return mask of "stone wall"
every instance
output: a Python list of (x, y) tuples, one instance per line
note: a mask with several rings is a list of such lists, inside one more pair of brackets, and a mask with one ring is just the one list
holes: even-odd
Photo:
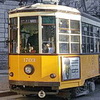
[(18, 7), (19, 2), (15, 1), (6, 0), (4, 3), (0, 2), (0, 70), (7, 70), (8, 68), (8, 46), (6, 44), (6, 42), (5, 42), (8, 37), (8, 12), (10, 9), (14, 9), (14, 8)]

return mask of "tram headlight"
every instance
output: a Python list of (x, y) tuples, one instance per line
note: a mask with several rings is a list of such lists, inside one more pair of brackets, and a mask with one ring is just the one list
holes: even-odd
[(50, 75), (51, 78), (55, 78), (56, 76), (57, 75), (53, 73), (51, 74)]
[(12, 77), (15, 75), (13, 74), (15, 73), (11, 72), (8, 74)]
[(24, 72), (29, 75), (33, 74), (34, 72), (35, 71), (33, 66), (29, 64), (24, 67)]

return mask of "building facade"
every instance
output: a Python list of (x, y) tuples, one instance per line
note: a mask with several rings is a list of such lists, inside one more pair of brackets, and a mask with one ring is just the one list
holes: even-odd
[(6, 41), (8, 37), (8, 12), (10, 9), (14, 9), (14, 8), (18, 7), (19, 2), (15, 1), (6, 0), (5, 2), (2, 2), (2, 0), (0, 0), (0, 70), (7, 70), (8, 68), (8, 47), (6, 43)]

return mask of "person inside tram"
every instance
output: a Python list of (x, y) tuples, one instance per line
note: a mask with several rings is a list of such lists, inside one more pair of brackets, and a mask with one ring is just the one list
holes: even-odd
[(37, 34), (33, 34), (33, 35), (29, 37), (27, 41), (27, 45), (28, 51), (32, 53), (36, 53), (38, 49), (37, 50), (38, 42), (38, 35)]
[(46, 53), (54, 53), (54, 49), (52, 45), (52, 43), (45, 43), (43, 46), (43, 52)]

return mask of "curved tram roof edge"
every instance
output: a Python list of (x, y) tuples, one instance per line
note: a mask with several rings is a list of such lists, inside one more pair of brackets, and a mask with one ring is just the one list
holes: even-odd
[(26, 13), (29, 12), (57, 12), (68, 13), (77, 15), (81, 15), (81, 16), (89, 19), (97, 22), (100, 22), (100, 19), (90, 15), (83, 12), (81, 12), (75, 8), (65, 6), (61, 5), (57, 5), (47, 4), (38, 3), (28, 6), (17, 8), (10, 11), (9, 10), (9, 14), (14, 14), (26, 12)]
[(86, 18), (90, 19), (94, 21), (100, 22), (100, 19), (91, 15), (90, 15), (86, 13), (83, 13), (82, 11), (81, 16), (82, 16)]
[(19, 8), (14, 9), (10, 11), (9, 10), (9, 14), (23, 12), (33, 12), (44, 11), (48, 11), (59, 12), (57, 11), (62, 12), (69, 13), (80, 14), (80, 10), (79, 12), (77, 9), (70, 7), (59, 5), (54, 5), (48, 4), (36, 3), (38, 4), (34, 4), (30, 6), (27, 6)]

